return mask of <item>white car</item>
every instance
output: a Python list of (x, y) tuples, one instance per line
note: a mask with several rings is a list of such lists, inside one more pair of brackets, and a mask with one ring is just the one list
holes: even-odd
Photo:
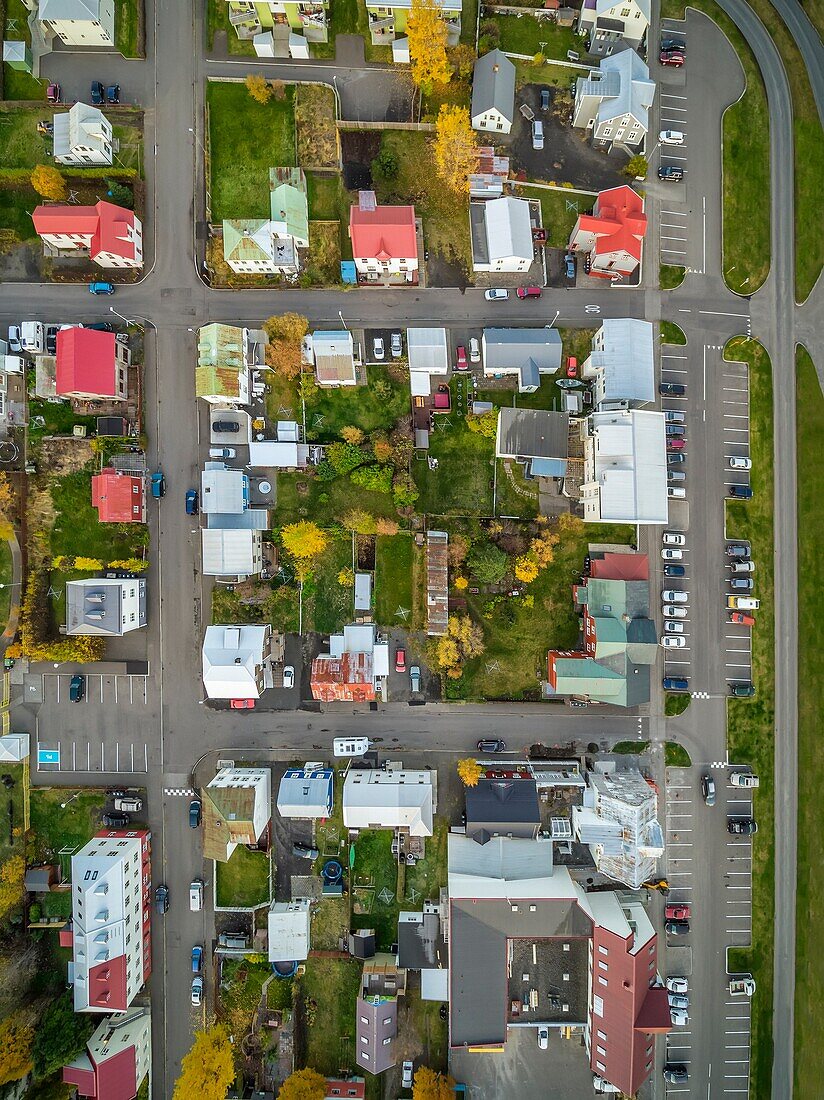
[(485, 299), (488, 301), (497, 301), (508, 300), (509, 294), (507, 289), (498, 288), (496, 289), (489, 289), (485, 291)]
[(9, 350), (15, 354), (21, 352), (22, 348), (21, 339), (20, 327), (15, 325), (16, 326), (9, 326), (8, 337)]
[(752, 469), (752, 463), (751, 459), (743, 457), (731, 457), (729, 460), (729, 465), (731, 469), (750, 470)]
[(661, 636), (660, 641), (660, 645), (665, 648), (686, 648), (686, 640), (683, 636), (675, 635), (668, 635), (666, 634)]
[(734, 787), (753, 789), (759, 787), (759, 777), (750, 773), (738, 772), (734, 772), (729, 775), (729, 784)]
[(469, 342), (469, 354), (470, 362), (475, 363), (479, 363), (481, 360), (480, 344), (477, 338), (471, 338)]
[(672, 145), (684, 145), (685, 137), (682, 132), (671, 130), (664, 130), (659, 133), (659, 142), (663, 144)]
[(663, 533), (662, 540), (664, 545), (673, 546), (685, 546), (686, 542), (685, 535), (680, 533), (667, 531)]
[(689, 594), (686, 592), (671, 590), (662, 590), (662, 600), (664, 603), (677, 604), (687, 604), (689, 599)]
[(689, 1023), (688, 1011), (681, 1009), (671, 1008), (671, 1018), (673, 1026), (680, 1027), (686, 1027)]
[(684, 626), (681, 621), (669, 620), (664, 623), (664, 630), (665, 634), (684, 634)]
[(191, 993), (191, 1004), (196, 1007), (200, 1006), (202, 1002), (203, 980), (201, 977), (196, 977), (192, 980)]
[(402, 1088), (412, 1088), (413, 1084), (413, 1061), (409, 1060), (403, 1062), (402, 1071)]
[(683, 619), (687, 618), (688, 613), (686, 608), (669, 604), (663, 607), (662, 612), (665, 619)]
[(379, 337), (375, 337), (373, 340), (373, 356), (375, 360), (380, 361), (384, 360), (385, 356), (385, 350), (383, 338)]
[(668, 486), (667, 493), (668, 498), (675, 499), (686, 499), (686, 490), (683, 488)]
[(662, 560), (669, 561), (681, 560), (683, 557), (683, 550), (672, 548), (664, 548), (661, 552)]
[(294, 687), (295, 677), (295, 670), (293, 666), (285, 666), (283, 670), (283, 689), (290, 689)]
[(686, 977), (680, 976), (667, 977), (665, 984), (668, 991), (672, 993), (684, 994), (688, 992), (688, 981)]
[(390, 337), (390, 351), (393, 358), (400, 358), (402, 354), (402, 336), (400, 332), (393, 332)]
[(548, 1047), (549, 1029), (545, 1026), (540, 1026), (537, 1033), (538, 1045), (541, 1050), (546, 1050)]

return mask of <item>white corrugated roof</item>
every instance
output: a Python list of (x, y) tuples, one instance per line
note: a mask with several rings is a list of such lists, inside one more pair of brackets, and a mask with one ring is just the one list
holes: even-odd
[(258, 698), (259, 694), (255, 673), (263, 660), (263, 652), (269, 632), (269, 627), (256, 625), (228, 626), (222, 625), (207, 626), (202, 649), (202, 676), (208, 698)]
[(207, 528), (202, 530), (202, 567), (204, 574), (211, 576), (246, 576), (257, 571), (254, 551), (256, 543), (260, 541), (260, 533), (255, 531), (239, 529)]
[(667, 475), (664, 414), (652, 411), (629, 410), (593, 414), (590, 421), (593, 432), (597, 432), (595, 451), (595, 479), (599, 486), (601, 519), (610, 522), (666, 523), (668, 519)]
[(529, 209), (529, 203), (525, 200), (508, 197), (486, 201), (484, 208), (484, 215), (489, 263), (514, 257), (533, 260), (533, 247)]
[[(413, 384), (415, 372), (424, 372), (428, 374), (446, 374), (449, 366), (449, 349), (446, 328), (407, 328), (407, 347), (409, 368)], [(428, 388), (424, 393), (430, 393)]]
[(655, 374), (653, 328), (652, 323), (632, 318), (604, 319), (601, 329), (593, 342), (604, 346), (597, 349), (594, 345), (591, 357), (591, 366), (603, 373), (603, 401), (627, 400), (640, 403), (653, 402), (655, 398)]

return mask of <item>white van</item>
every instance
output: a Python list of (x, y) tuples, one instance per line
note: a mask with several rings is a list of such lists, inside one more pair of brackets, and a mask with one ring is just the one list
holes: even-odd
[(193, 880), (190, 885), (190, 893), (189, 897), (190, 911), (199, 911), (203, 909), (203, 884), (202, 880)]
[(729, 782), (731, 786), (735, 787), (753, 789), (759, 787), (759, 776), (750, 773), (740, 772), (734, 772), (729, 775)]
[(370, 749), (370, 742), (368, 738), (364, 737), (341, 737), (333, 739), (333, 752), (335, 757), (357, 757), (362, 756)]
[(119, 797), (114, 799), (114, 809), (127, 812), (141, 812), (143, 804), (141, 799), (136, 797)]
[(686, 499), (686, 490), (683, 488), (668, 486), (667, 491), (668, 498), (673, 499)]

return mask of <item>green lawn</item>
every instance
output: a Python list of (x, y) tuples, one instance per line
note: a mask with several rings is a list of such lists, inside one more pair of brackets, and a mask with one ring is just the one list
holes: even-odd
[(649, 741), (621, 741), (616, 743), (611, 747), (610, 752), (622, 755), (633, 755), (645, 753), (649, 746)]
[(303, 587), (303, 631), (315, 630), (321, 633), (331, 633), (342, 630), (343, 626), (352, 621), (354, 613), (354, 590), (350, 585), (342, 586), (338, 581), (338, 574), (344, 569), (352, 569), (352, 549), (351, 536), (347, 533), (331, 538), (329, 548), (313, 563), (311, 575), (305, 579)]
[[(770, 213), (769, 120), (765, 89), (755, 58), (741, 33), (725, 13), (711, 0), (690, 0), (690, 6), (702, 11), (715, 21), (736, 50), (744, 70), (747, 86), (743, 97), (726, 111), (723, 117), (723, 268), (726, 284), (737, 292), (749, 294), (762, 285), (768, 274), (770, 265)], [(661, 18), (683, 19), (685, 6), (683, 0), (662, 0)], [(773, 8), (769, 6), (768, 26), (772, 28), (778, 21)], [(812, 231), (820, 241), (817, 214), (813, 214), (816, 228)], [(805, 245), (811, 243), (804, 225)], [(819, 162), (820, 148), (815, 159)]]
[(52, 484), (51, 493), (57, 515), (51, 534), (51, 547), (53, 555), (71, 555), (95, 558), (104, 562), (142, 556), (142, 549), (147, 537), (146, 527), (140, 524), (130, 525), (98, 522), (98, 513), (91, 505), (91, 471), (85, 470), (67, 475)]
[(752, 950), (737, 952), (733, 969), (753, 972), (759, 990), (752, 1002), (751, 1061), (751, 1096), (764, 1098), (770, 1095), (772, 1048), (774, 880), (774, 754), (775, 750), (774, 679), (773, 499), (773, 418), (771, 361), (759, 343), (737, 338), (725, 348), (725, 359), (746, 361), (749, 366), (750, 392), (750, 450), (753, 466), (751, 481), (755, 497), (750, 501), (728, 501), (726, 505), (726, 537), (751, 539), (753, 559), (757, 562), (756, 591), (761, 603), (752, 633), (752, 678), (757, 690), (755, 698), (728, 700), (728, 741), (730, 761), (749, 763), (762, 780), (753, 800), (760, 830), (753, 840), (753, 885)]
[(691, 760), (688, 751), (681, 745), (676, 742), (668, 741), (665, 744), (665, 765), (668, 767), (678, 767), (687, 768), (691, 766)]
[(523, 475), (523, 467), (516, 463), (496, 459), (496, 470), (495, 515), (505, 517), (514, 517), (522, 519), (531, 519), (538, 515), (539, 508), (539, 493), (535, 482), (526, 481)]
[(305, 973), (298, 981), (298, 994), (306, 1024), (306, 1040), (305, 1063), (322, 1074), (336, 1075), (343, 1066), (355, 1067), (355, 1007), (360, 988), (362, 965), (354, 960), (311, 957), (305, 962)]
[(299, 473), (291, 474), (279, 473), (278, 478), (278, 489), (274, 523), (280, 526), (308, 518), (325, 527), (339, 521), (342, 516), (353, 508), (362, 508), (377, 517), (397, 519), (397, 513), (391, 495), (364, 489), (352, 483), (348, 477), (339, 477), (331, 482), (323, 482), (314, 477)]
[(581, 50), (581, 43), (573, 28), (554, 25), (546, 21), (539, 21), (533, 16), (525, 13), (521, 16), (495, 14), (489, 13), (500, 28), (499, 48), (505, 52), (525, 54), (531, 58), (541, 52), (545, 57), (566, 60), (567, 50)]
[(661, 264), (659, 268), (659, 282), (661, 290), (669, 290), (677, 288), (683, 282), (686, 272), (685, 266)]
[(347, 426), (359, 427), (368, 435), (376, 431), (389, 431), (400, 418), (409, 413), (410, 397), (408, 378), (401, 376), (397, 367), (370, 365), (367, 370), (368, 384), (362, 387), (318, 388), (311, 400), (307, 400), (306, 409), (307, 439), (330, 442), (340, 439), (341, 429)]
[(46, 164), (50, 162), (51, 140), (37, 132), (37, 122), (43, 117), (44, 111), (38, 108), (27, 108), (4, 104), (0, 106), (0, 163), (6, 168), (33, 168), (39, 164)]
[[(26, 843), (26, 853), (27, 863), (32, 864), (43, 861), (54, 861), (62, 864), (65, 878), (70, 878), (71, 859), (69, 854), (82, 848), (102, 826), (102, 817), (105, 807), (105, 794), (101, 791), (88, 791), (80, 793), (72, 789), (55, 789), (33, 788), (30, 797), (30, 820), (31, 826)], [(68, 849), (67, 854), (59, 856), (60, 849)]]
[(681, 346), (686, 345), (687, 340), (682, 328), (673, 322), (661, 320), (660, 324), (660, 336), (663, 343), (672, 345)]
[(225, 32), (229, 55), (240, 56), (255, 57), (255, 51), (251, 40), (240, 40), (234, 27), (229, 22), (229, 7), (226, 0), (207, 0), (207, 38), (209, 50), (213, 47), (215, 34), (220, 31)]
[[(37, 446), (44, 436), (71, 434), (75, 425), (84, 425), (90, 434), (95, 428), (96, 418), (92, 416), (80, 416), (75, 413), (68, 402), (53, 403), (34, 398), (29, 400), (29, 413), (32, 421), (36, 418), (42, 419), (42, 424), (31, 424), (28, 432), (30, 444)], [(89, 501), (91, 491), (89, 482)]]
[(666, 693), (665, 698), (665, 715), (671, 717), (682, 714), (689, 706), (692, 697), (686, 693)]
[(241, 845), (236, 848), (227, 862), (215, 862), (216, 904), (221, 907), (248, 908), (265, 903), (270, 900), (270, 858), (266, 853), (250, 850)]
[[(45, 100), (46, 81), (37, 81), (28, 73), (14, 69), (5, 63), (3, 67), (4, 81), (4, 100)], [(23, 40), (30, 44), (31, 36), (28, 24), (29, 11), (22, 0), (7, 0), (0, 9), (0, 13), (5, 11), (5, 40)]]
[(31, 214), (40, 201), (33, 188), (26, 186), (5, 186), (0, 182), (0, 230), (9, 231), (15, 234), (16, 240), (25, 241), (36, 239), (37, 235), (34, 231)]
[(344, 189), (340, 175), (336, 173), (324, 173), (308, 171), (306, 175), (310, 218), (314, 220), (338, 220), (344, 212), (347, 216), (352, 197)]
[(535, 65), (531, 62), (525, 61), (516, 61), (516, 89), (524, 84), (534, 83), (544, 85), (549, 85), (560, 88), (570, 89), (577, 78), (588, 74), (588, 70), (550, 64)]
[(142, 176), (144, 168), (144, 164), (142, 148), (143, 138), (142, 132), (139, 127), (130, 125), (113, 125), (113, 136), (120, 141), (120, 148), (115, 158), (115, 167), (120, 168), (134, 168)]
[(435, 429), (431, 434), (428, 456), (438, 460), (437, 469), (430, 469), (426, 461), (414, 461), (412, 472), (420, 493), (417, 511), (434, 515), (479, 515), (488, 516), (492, 514), (492, 497), (494, 441), (468, 429), (465, 419), (467, 409), (471, 407), (472, 395), (466, 376), (458, 376), (451, 379), (452, 412), (435, 416)]
[(115, 0), (115, 31), (116, 47), (126, 58), (136, 58), (146, 56), (139, 50), (138, 39), (138, 5), (142, 5), (143, 0)]
[(517, 193), (520, 197), (540, 200), (542, 212), (542, 225), (548, 232), (548, 245), (557, 248), (565, 247), (579, 215), (591, 211), (593, 204), (592, 196), (579, 194), (565, 188), (548, 189), (519, 185)]
[(798, 660), (799, 676), (798, 723), (798, 814), (796, 918), (795, 1096), (815, 1095), (824, 1069), (824, 1053), (820, 1040), (822, 1001), (819, 992), (824, 982), (824, 958), (820, 951), (820, 936), (824, 919), (824, 888), (819, 868), (822, 812), (820, 794), (820, 697), (824, 675), (824, 619), (822, 615), (822, 518), (816, 490), (816, 479), (808, 475), (815, 465), (824, 429), (824, 400), (813, 363), (805, 350), (799, 349), (797, 359), (798, 564), (799, 594)]
[(378, 624), (385, 626), (399, 625), (407, 620), (399, 619), (396, 613), (399, 607), (411, 612), (413, 603), (413, 567), (415, 552), (414, 542), (410, 535), (402, 533), (394, 536), (378, 536), (376, 546), (375, 591), (375, 617)]
[(271, 100), (267, 105), (261, 105), (251, 98), (244, 83), (226, 83), (209, 81), (207, 85), (212, 220), (220, 222), (225, 218), (265, 218), (269, 216), (269, 167), (290, 166), (296, 163), (293, 103), (294, 87), (287, 87), (283, 101)]
[(237, 591), (229, 592), (225, 587), (215, 586), (212, 590), (212, 613), (211, 622), (217, 624), (236, 624), (269, 622), (277, 630), (283, 632), (297, 632), (299, 624), (298, 605), (298, 588), (292, 585), (284, 585), (275, 589), (268, 582), (260, 581), (260, 592), (265, 595), (265, 599), (259, 603), (240, 602), (244, 599)]

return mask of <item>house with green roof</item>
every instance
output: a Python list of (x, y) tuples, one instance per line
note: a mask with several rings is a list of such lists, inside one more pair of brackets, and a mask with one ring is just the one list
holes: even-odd
[[(211, 404), (248, 404), (250, 397), (250, 366), (254, 361), (254, 341), (250, 339), (250, 330), (230, 325), (213, 323), (202, 327), (198, 334), (198, 360), (195, 372), (196, 395)], [(257, 333), (261, 337), (265, 341), (265, 334)]]
[(269, 168), (270, 208), (271, 216), (269, 220), (244, 218), (223, 220), (223, 246), (224, 260), (234, 272), (241, 274), (297, 275), (301, 265), (300, 249), (308, 249), (309, 239), (308, 196), (305, 176), (301, 168)]
[(270, 203), (270, 217), (274, 232), (280, 238), (291, 237), (298, 248), (309, 248), (309, 229), (308, 196), (305, 174), (300, 167), (273, 167), (269, 169)]

